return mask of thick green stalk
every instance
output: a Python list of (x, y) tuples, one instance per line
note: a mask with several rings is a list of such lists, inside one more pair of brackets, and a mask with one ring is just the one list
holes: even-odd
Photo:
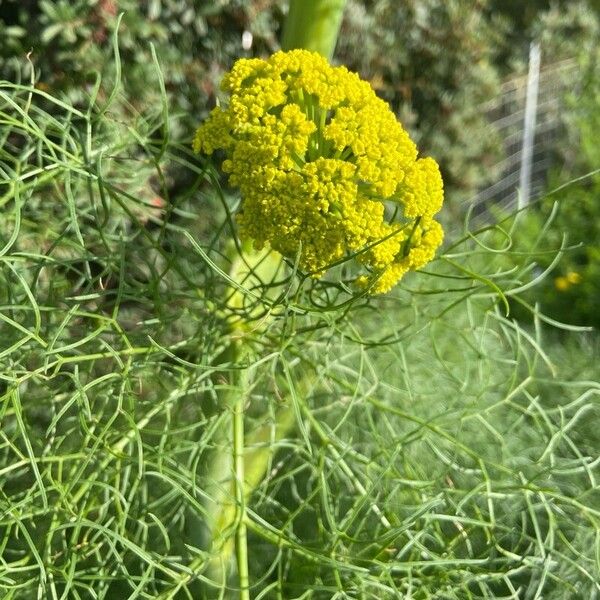
[[(272, 444), (277, 442), (286, 437), (295, 424), (295, 415), (291, 401), (287, 402), (275, 415), (275, 425), (268, 421), (245, 438), (244, 459), (244, 475), (245, 479), (244, 498), (247, 502), (254, 489), (263, 481), (272, 455)], [(215, 565), (223, 565), (227, 563), (233, 552), (233, 537), (227, 537), (227, 533), (237, 521), (237, 510), (236, 505), (240, 502), (236, 497), (236, 504), (229, 502), (230, 494), (218, 492), (223, 489), (221, 484), (209, 493), (214, 498), (210, 508), (208, 520), (212, 525), (214, 549), (219, 555), (214, 559)], [(217, 455), (213, 465), (211, 480), (222, 481), (224, 473), (237, 473), (231, 453), (222, 452)], [(223, 442), (223, 448), (228, 444), (234, 445), (232, 437), (227, 435)]]
[(346, 0), (290, 0), (290, 9), (284, 26), (282, 46), (285, 51), (297, 48), (302, 48), (318, 52), (330, 60), (333, 55), (341, 23)]
[[(230, 384), (222, 397), (223, 405), (230, 413), (229, 427), (217, 430), (215, 438), (219, 446), (208, 474), (211, 484), (206, 491), (211, 500), (206, 503), (206, 517), (211, 536), (210, 550), (214, 554), (208, 571), (213, 580), (227, 582), (230, 562), (235, 555), (240, 593), (239, 600), (249, 600), (249, 585), (246, 516), (246, 503), (252, 492), (264, 477), (272, 453), (270, 433), (273, 427), (266, 426), (255, 431), (245, 441), (244, 426), (244, 408), (247, 404), (253, 383), (254, 371), (253, 365), (245, 366), (252, 358), (252, 350), (247, 335), (249, 330), (257, 327), (255, 319), (262, 314), (264, 307), (244, 308), (246, 301), (242, 287), (253, 289), (261, 285), (269, 285), (281, 268), (281, 256), (271, 251), (254, 252), (247, 241), (242, 247), (240, 254), (235, 254), (229, 272), (232, 282), (231, 292), (227, 301), (228, 306), (241, 316), (231, 324), (231, 342), (223, 361), (233, 366)], [(277, 413), (275, 439), (281, 439), (293, 424), (293, 412), (287, 408)], [(265, 291), (265, 300), (277, 290)]]
[(240, 591), (239, 600), (250, 600), (247, 541), (246, 514), (245, 474), (244, 439), (244, 406), (247, 399), (248, 383), (248, 369), (244, 369), (241, 374), (243, 385), (233, 407), (233, 451), (234, 483), (236, 506), (236, 522), (235, 547)]

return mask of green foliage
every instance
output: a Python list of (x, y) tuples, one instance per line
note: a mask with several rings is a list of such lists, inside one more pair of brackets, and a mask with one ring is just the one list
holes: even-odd
[[(471, 232), (452, 246), (430, 271), (407, 279), (395, 295), (375, 301), (351, 297), (338, 285), (315, 283), (302, 292), (291, 266), (280, 276), (290, 294), (270, 299), (264, 285), (238, 289), (244, 301), (235, 309), (223, 295), (229, 263), (227, 212), (236, 202), (222, 197), (212, 175), (168, 134), (171, 119), (162, 102), (121, 122), (100, 97), (123, 103), (120, 89), (89, 97), (84, 107), (75, 107), (37, 90), (4, 82), (0, 89), (1, 119), (7, 124), (0, 164), (4, 178), (0, 232), (0, 589), (4, 598), (235, 598), (235, 579), (212, 580), (207, 542), (207, 498), (227, 473), (216, 476), (211, 466), (222, 451), (230, 411), (221, 398), (235, 391), (235, 374), (243, 366), (254, 374), (245, 424), (249, 457), (269, 446), (273, 452), (266, 474), (247, 501), (252, 597), (256, 598), (453, 598), (589, 598), (598, 592), (599, 573), (592, 546), (599, 533), (597, 442), (598, 343), (574, 340), (570, 350), (547, 348), (539, 328), (527, 332), (505, 317), (500, 286), (509, 294), (521, 285), (520, 275), (496, 269), (492, 233)], [(240, 318), (252, 321), (244, 340), (253, 350), (243, 365), (228, 362), (227, 353)], [(294, 427), (283, 436), (276, 428), (280, 408), (294, 413)], [(140, 191), (149, 181), (166, 203), (158, 208)], [(168, 182), (184, 169), (188, 185), (171, 188)]]
[[(56, 94), (66, 94), (74, 101), (80, 101), (84, 91), (94, 79), (95, 73), (102, 73), (105, 78), (114, 77), (111, 42), (117, 23), (117, 14), (124, 13), (119, 33), (119, 47), (123, 64), (127, 66), (122, 73), (128, 101), (138, 110), (161, 101), (155, 87), (148, 84), (155, 79), (150, 43), (154, 45), (162, 67), (170, 105), (189, 131), (214, 103), (215, 91), (222, 75), (238, 57), (245, 54), (242, 48), (242, 32), (247, 28), (254, 34), (254, 52), (269, 52), (278, 46), (275, 37), (278, 27), (276, 3), (269, 12), (262, 10), (260, 1), (231, 0), (226, 2), (215, 0), (193, 4), (186, 0), (153, 0), (141, 3), (134, 0), (53, 1), (45, 0), (8, 0), (8, 5), (0, 7), (0, 31), (9, 40), (0, 51), (0, 73), (14, 78), (15, 62), (22, 64), (29, 50), (41, 88)], [(121, 107), (113, 105), (112, 109), (117, 112)]]

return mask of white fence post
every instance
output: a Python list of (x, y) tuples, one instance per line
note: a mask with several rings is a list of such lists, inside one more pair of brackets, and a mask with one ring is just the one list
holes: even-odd
[(529, 61), (524, 122), (524, 130), (520, 169), (520, 178), (518, 201), (517, 205), (519, 209), (523, 208), (529, 204), (531, 193), (531, 181), (532, 161), (536, 121), (541, 55), (540, 46), (538, 42), (532, 42), (530, 46)]

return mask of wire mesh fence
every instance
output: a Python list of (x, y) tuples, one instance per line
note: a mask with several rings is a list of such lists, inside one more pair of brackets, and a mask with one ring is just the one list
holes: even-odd
[(521, 207), (543, 194), (549, 170), (561, 161), (561, 143), (566, 132), (565, 113), (565, 96), (580, 84), (580, 71), (576, 59), (568, 59), (547, 65), (540, 61), (540, 47), (532, 44), (528, 74), (508, 79), (502, 86), (501, 93), (481, 107), (488, 117), (490, 132), (502, 139), (503, 157), (492, 169), (500, 175), (495, 182), (479, 191), (471, 200), (469, 206), (476, 221), (482, 223), (489, 221), (494, 207), (510, 210)]

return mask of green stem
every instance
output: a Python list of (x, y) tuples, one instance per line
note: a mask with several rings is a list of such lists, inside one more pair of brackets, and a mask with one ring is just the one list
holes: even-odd
[[(227, 567), (234, 553), (239, 562), (239, 557), (234, 542), (237, 538), (228, 534), (239, 522), (240, 515), (239, 507), (246, 505), (254, 489), (263, 481), (273, 454), (273, 445), (285, 437), (295, 424), (295, 413), (290, 402), (286, 403), (275, 415), (275, 430), (270, 420), (254, 431), (247, 437), (244, 432), (243, 408), (248, 396), (239, 390), (232, 402), (233, 422), (230, 435), (223, 440), (224, 448), (229, 442), (234, 448), (234, 452), (220, 451), (213, 461), (210, 480), (221, 480), (224, 472), (234, 473), (236, 481), (232, 485), (231, 491), (236, 503), (229, 502), (229, 495), (223, 493), (221, 484), (209, 490), (209, 494), (213, 499), (207, 507), (207, 518), (211, 528), (212, 540), (212, 549), (215, 553), (211, 567), (213, 581), (226, 578), (223, 569)], [(240, 487), (234, 488), (242, 475), (244, 483), (243, 490), (243, 503), (240, 495)], [(242, 453), (235, 441), (243, 443)], [(243, 464), (238, 463), (243, 452)], [(247, 378), (244, 385), (250, 385)], [(244, 527), (248, 524), (246, 519)]]
[[(228, 577), (228, 568), (235, 554), (239, 566), (240, 557), (248, 556), (244, 530), (253, 522), (245, 518), (242, 530), (236, 528), (234, 536), (230, 533), (239, 522), (239, 507), (246, 505), (254, 489), (263, 481), (273, 454), (273, 445), (285, 437), (295, 425), (295, 414), (291, 401), (286, 402), (274, 415), (275, 431), (270, 420), (247, 436), (244, 432), (243, 409), (248, 399), (248, 391), (251, 384), (250, 373), (244, 370), (236, 381), (236, 388), (231, 390), (232, 397), (223, 399), (231, 409), (232, 426), (219, 429), (219, 451), (215, 454), (208, 477), (215, 484), (209, 486), (206, 491), (211, 500), (206, 505), (206, 519), (210, 529), (211, 541), (209, 548), (214, 554), (208, 566), (203, 556), (194, 559), (188, 566), (189, 570), (175, 579), (172, 586), (156, 599), (170, 600), (194, 578), (194, 574), (208, 571), (208, 577), (225, 587)], [(235, 487), (243, 476), (243, 484), (244, 500), (240, 501), (240, 487)], [(231, 349), (234, 355), (240, 348), (234, 344)], [(243, 455), (243, 466), (234, 461)], [(228, 492), (224, 479), (227, 475), (230, 487)], [(235, 444), (235, 438), (243, 444), (241, 448)], [(242, 540), (238, 541), (238, 536), (243, 536)], [(236, 499), (232, 503), (231, 496)]]
[(346, 0), (290, 0), (289, 12), (285, 22), (282, 43), (283, 50), (289, 50), (297, 48), (302, 48), (318, 52), (330, 60), (335, 48)]
[(241, 379), (244, 384), (238, 393), (233, 409), (233, 464), (235, 476), (234, 481), (236, 508), (236, 520), (235, 545), (240, 591), (240, 600), (250, 600), (249, 589), (248, 557), (247, 544), (246, 511), (245, 484), (244, 443), (244, 409), (248, 379), (247, 368), (242, 372)]

